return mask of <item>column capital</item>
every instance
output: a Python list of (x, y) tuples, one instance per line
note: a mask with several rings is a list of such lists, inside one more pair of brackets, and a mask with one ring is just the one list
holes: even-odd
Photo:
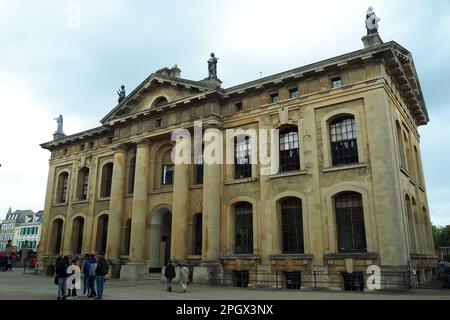
[(137, 148), (146, 148), (150, 147), (152, 143), (151, 140), (146, 138), (146, 139), (139, 140), (135, 142), (134, 142)]
[(124, 153), (128, 151), (129, 147), (125, 144), (118, 144), (120, 145), (116, 145), (112, 147), (112, 148), (115, 154), (116, 153)]

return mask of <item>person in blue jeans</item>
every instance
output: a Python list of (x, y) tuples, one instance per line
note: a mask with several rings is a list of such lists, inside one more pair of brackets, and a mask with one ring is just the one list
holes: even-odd
[(65, 300), (66, 298), (66, 283), (68, 275), (67, 274), (67, 269), (69, 265), (69, 260), (67, 256), (63, 257), (65, 258), (58, 257), (56, 261), (55, 267), (55, 271), (58, 283), (58, 300)]
[(104, 257), (104, 253), (99, 253), (98, 255), (96, 273), (97, 296), (96, 300), (102, 300), (103, 296), (104, 288), (105, 277), (108, 273), (109, 271), (109, 267), (108, 263)]
[(89, 272), (91, 261), (90, 256), (89, 254), (85, 254), (85, 256), (82, 268), (83, 276), (83, 295), (89, 296), (90, 295), (89, 278)]

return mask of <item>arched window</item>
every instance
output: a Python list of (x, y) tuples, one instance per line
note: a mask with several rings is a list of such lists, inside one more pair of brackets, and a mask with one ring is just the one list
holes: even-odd
[(249, 203), (242, 203), (235, 206), (235, 253), (240, 254), (253, 254), (253, 222), (252, 205)]
[(299, 153), (299, 145), (298, 132), (297, 128), (290, 128), (283, 130), (280, 134), (280, 149), (279, 154), (280, 168), (280, 172), (296, 171), (300, 170)]
[(73, 246), (73, 252), (76, 254), (81, 254), (82, 252), (83, 247), (84, 223), (84, 218), (80, 217), (79, 217), (74, 220), (73, 225), (73, 239), (72, 237), (73, 241), (72, 240)]
[(54, 241), (54, 254), (61, 254), (62, 239), (63, 227), (64, 222), (60, 219), (56, 219), (53, 223)]
[(59, 175), (58, 180), (58, 197), (59, 203), (63, 203), (67, 202), (68, 181), (69, 174), (67, 172), (63, 172)]
[(80, 170), (78, 174), (77, 187), (77, 200), (81, 201), (89, 199), (88, 198), (88, 191), (89, 173), (89, 169), (85, 167)]
[(367, 252), (364, 217), (362, 197), (359, 193), (351, 192), (340, 194), (335, 199), (335, 209), (337, 230), (338, 246), (339, 253), (360, 253)]
[(406, 161), (404, 145), (402, 134), (402, 131), (400, 123), (397, 120), (396, 122), (397, 140), (398, 140), (400, 157), (400, 163), (402, 167), (406, 169)]
[(168, 104), (168, 100), (164, 97), (160, 97), (156, 99), (155, 100), (152, 105), (152, 108), (155, 108), (163, 106)]
[(235, 179), (240, 179), (249, 178), (252, 176), (251, 157), (251, 140), (249, 136), (239, 136), (235, 138)]
[(107, 244), (108, 224), (109, 218), (107, 214), (100, 216), (98, 220), (97, 233), (97, 252), (101, 252), (104, 253), (106, 252)]
[(346, 117), (340, 118), (334, 121), (330, 124), (331, 144), (331, 148), (332, 160), (333, 166), (338, 166), (356, 163), (359, 163), (358, 154), (357, 139), (355, 119), (353, 116), (348, 116)]
[(101, 197), (110, 197), (111, 195), (112, 181), (113, 169), (113, 165), (112, 163), (108, 163), (103, 166), (102, 174), (101, 191)]
[(415, 230), (414, 216), (413, 211), (411, 198), (407, 195), (406, 194), (405, 199), (406, 210), (408, 225), (409, 237), (411, 248), (411, 253), (417, 253), (417, 246)]
[(195, 215), (194, 219), (195, 233), (194, 250), (194, 254), (199, 255), (203, 254), (202, 253), (202, 215), (203, 214), (199, 213)]
[(283, 254), (304, 254), (303, 224), (302, 215), (302, 204), (300, 199), (296, 198), (289, 198), (281, 201), (281, 214), (282, 248)]
[(128, 189), (128, 193), (130, 194), (134, 193), (135, 172), (136, 162), (136, 157), (133, 157), (130, 162), (129, 165), (129, 170)]

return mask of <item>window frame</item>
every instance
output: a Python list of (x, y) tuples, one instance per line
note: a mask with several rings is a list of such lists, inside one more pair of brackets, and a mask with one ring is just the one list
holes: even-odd
[(243, 136), (238, 136), (234, 137), (234, 179), (237, 180), (251, 178), (253, 173), (252, 170), (252, 161), (251, 157), (252, 153), (252, 144), (250, 136), (246, 135), (244, 139), (239, 138)]
[[(359, 164), (359, 155), (357, 125), (355, 115), (343, 115), (334, 118), (334, 119), (328, 123), (331, 163), (331, 167), (337, 167), (355, 164)], [(352, 138), (349, 138), (350, 133)], [(348, 129), (350, 125), (351, 130)], [(349, 119), (351, 123), (348, 123)]]
[(253, 239), (254, 236), (253, 231), (253, 207), (251, 203), (243, 202), (244, 203), (239, 203), (234, 206), (234, 250), (236, 254), (253, 254), (254, 250)]
[[(282, 173), (299, 171), (301, 169), (300, 158), (300, 144), (298, 128), (292, 126), (282, 130), (279, 135), (279, 172)], [(290, 133), (296, 133), (296, 138), (290, 139)], [(294, 148), (286, 149), (286, 144), (289, 148), (292, 143)], [(296, 155), (288, 155), (288, 153), (295, 152), (296, 149)], [(285, 137), (288, 137), (287, 141), (282, 139)], [(294, 147), (297, 145), (297, 148)]]

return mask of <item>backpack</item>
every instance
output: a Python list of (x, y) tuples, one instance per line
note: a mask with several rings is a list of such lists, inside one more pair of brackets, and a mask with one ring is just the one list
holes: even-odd
[(105, 259), (101, 259), (98, 261), (97, 268), (96, 272), (100, 275), (104, 276), (104, 275), (108, 274), (109, 270), (109, 266)]

